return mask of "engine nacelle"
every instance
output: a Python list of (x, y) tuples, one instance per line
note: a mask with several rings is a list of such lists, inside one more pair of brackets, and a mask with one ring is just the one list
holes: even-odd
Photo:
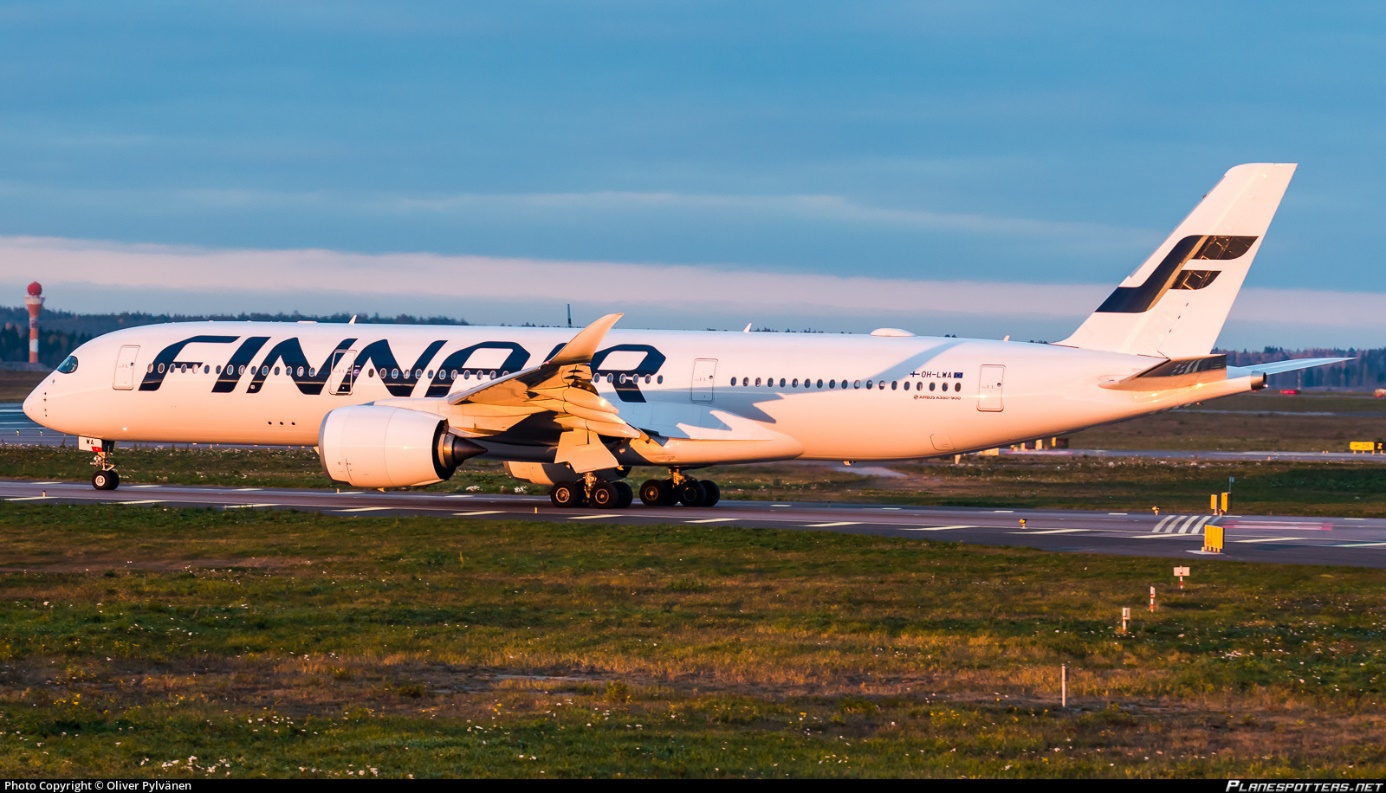
[(449, 432), (447, 420), (435, 414), (385, 406), (363, 405), (334, 409), (326, 415), (320, 428), (318, 451), (325, 471), (330, 479), (357, 487), (378, 488), (420, 486), (432, 484), (450, 478), (461, 461), (486, 451), (481, 447)]

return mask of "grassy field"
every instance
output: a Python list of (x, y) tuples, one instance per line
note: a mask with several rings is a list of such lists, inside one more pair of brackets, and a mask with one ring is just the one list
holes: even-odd
[(1070, 440), (1072, 449), (1112, 449), (1347, 452), (1349, 441), (1386, 439), (1386, 400), (1360, 394), (1318, 393), (1289, 396), (1263, 391), (1219, 400), (1072, 434)]
[(19, 372), (0, 372), (0, 402), (22, 402), (35, 388), (45, 375), (41, 373)]
[[(652, 528), (344, 518), (302, 514), (0, 504), (0, 776), (817, 776), (1380, 777), (1385, 775), (1386, 587), (1377, 571), (1195, 561), (1188, 590), (1173, 589), (1169, 561), (1060, 554), (855, 536), (674, 526)], [(1070, 665), (1070, 708), (1059, 708), (1059, 665)], [(1162, 608), (1152, 615), (1142, 609), (1150, 585), (1160, 586)], [(1117, 636), (1119, 607), (1134, 606), (1132, 632)]]

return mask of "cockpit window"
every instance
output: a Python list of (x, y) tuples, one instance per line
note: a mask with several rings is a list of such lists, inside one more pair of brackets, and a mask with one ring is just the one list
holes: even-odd
[(74, 372), (78, 366), (78, 359), (74, 356), (70, 355), (60, 363), (56, 369), (57, 372), (67, 374)]

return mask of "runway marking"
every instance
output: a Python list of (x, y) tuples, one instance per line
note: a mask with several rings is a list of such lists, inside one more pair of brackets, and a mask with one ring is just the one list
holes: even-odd
[(794, 505), (790, 504), (772, 504), (769, 506), (774, 507), (791, 507)]
[(952, 525), (948, 526), (929, 527), (907, 528), (900, 529), (906, 531), (941, 531), (961, 529), (978, 528), (974, 526), (970, 525)]
[(130, 485), (126, 487), (133, 489), (145, 489), (158, 488), (162, 486), (155, 484), (146, 484), (142, 485)]
[(36, 485), (53, 485), (64, 484), (60, 481), (40, 481), (31, 483), (31, 484)]
[[(1355, 517), (1350, 517), (1343, 519), (1349, 521), (1362, 521), (1366, 520), (1365, 518)], [(38, 484), (43, 484), (42, 482)]]
[(392, 507), (376, 506), (369, 506), (367, 507), (363, 507), (343, 509), (335, 510), (341, 513), (354, 513), (376, 511), (382, 511), (392, 509)]
[(1364, 542), (1360, 543), (1339, 544), (1331, 547), (1346, 548), (1380, 547), (1382, 546), (1386, 546), (1386, 542)]
[(499, 510), (483, 510), (481, 511), (460, 512), (452, 513), (456, 516), (475, 516), (497, 514), (503, 514), (503, 511)]
[(4, 499), (7, 501), (14, 502), (22, 501), (41, 500), (47, 500), (49, 497), (42, 495), (38, 496), (16, 497)]
[(223, 505), (223, 509), (259, 508), (266, 508), (280, 506), (279, 504), (263, 503), (259, 504), (231, 504)]
[(1176, 515), (1166, 516), (1157, 523), (1152, 533), (1157, 534), (1201, 534), (1204, 527), (1215, 516), (1207, 515)]
[(456, 498), (460, 499), (473, 498), (473, 494), (457, 494), (453, 495), (448, 495), (444, 498)]
[(623, 515), (613, 513), (611, 514), (602, 514), (592, 515), (575, 516), (569, 519), (571, 520), (591, 520), (615, 518), (623, 517)]
[(880, 509), (887, 511), (897, 511), (901, 509), (900, 507), (881, 507)]
[(1013, 514), (1015, 510), (992, 510), (993, 514)]
[(1244, 543), (1257, 543), (1282, 542), (1300, 540), (1304, 538), (1294, 536), (1288, 537), (1258, 538), (1252, 539), (1234, 540), (1231, 542)]
[(1056, 534), (1079, 533), (1091, 531), (1087, 529), (1073, 528), (1060, 528), (1056, 529), (1011, 531), (1010, 534), (1023, 535), (1035, 535)]
[(1111, 516), (1126, 516), (1129, 514), (1124, 512), (1109, 512), (1108, 515)]
[(261, 490), (264, 488), (252, 487), (248, 487), (242, 488), (235, 489), (235, 492), (256, 492)]
[(1227, 523), (1227, 528), (1259, 530), (1266, 529), (1289, 530), (1305, 530), (1326, 531), (1331, 529), (1331, 524), (1322, 522), (1290, 521), (1232, 521)]
[(725, 522), (729, 522), (737, 520), (736, 518), (707, 518), (705, 519), (689, 520), (684, 523), (691, 524), (705, 524)]
[(856, 522), (842, 521), (840, 522), (833, 522), (813, 524), (807, 524), (807, 527), (820, 528), (837, 527), (844, 526), (861, 525), (861, 522)]
[(144, 500), (132, 500), (128, 501), (106, 502), (109, 503), (113, 503), (131, 505), (162, 503), (164, 499), (146, 499)]
[(1191, 539), (1197, 535), (1181, 534), (1152, 534), (1144, 534), (1136, 535), (1132, 538), (1141, 540), (1156, 539), (1168, 539), (1172, 538)]

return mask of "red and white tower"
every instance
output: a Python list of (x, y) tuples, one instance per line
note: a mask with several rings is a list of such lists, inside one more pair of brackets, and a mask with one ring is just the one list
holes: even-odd
[(25, 301), (29, 316), (29, 362), (36, 365), (39, 361), (38, 355), (39, 347), (38, 320), (44, 302), (44, 298), (41, 293), (41, 285), (36, 281), (28, 285)]

